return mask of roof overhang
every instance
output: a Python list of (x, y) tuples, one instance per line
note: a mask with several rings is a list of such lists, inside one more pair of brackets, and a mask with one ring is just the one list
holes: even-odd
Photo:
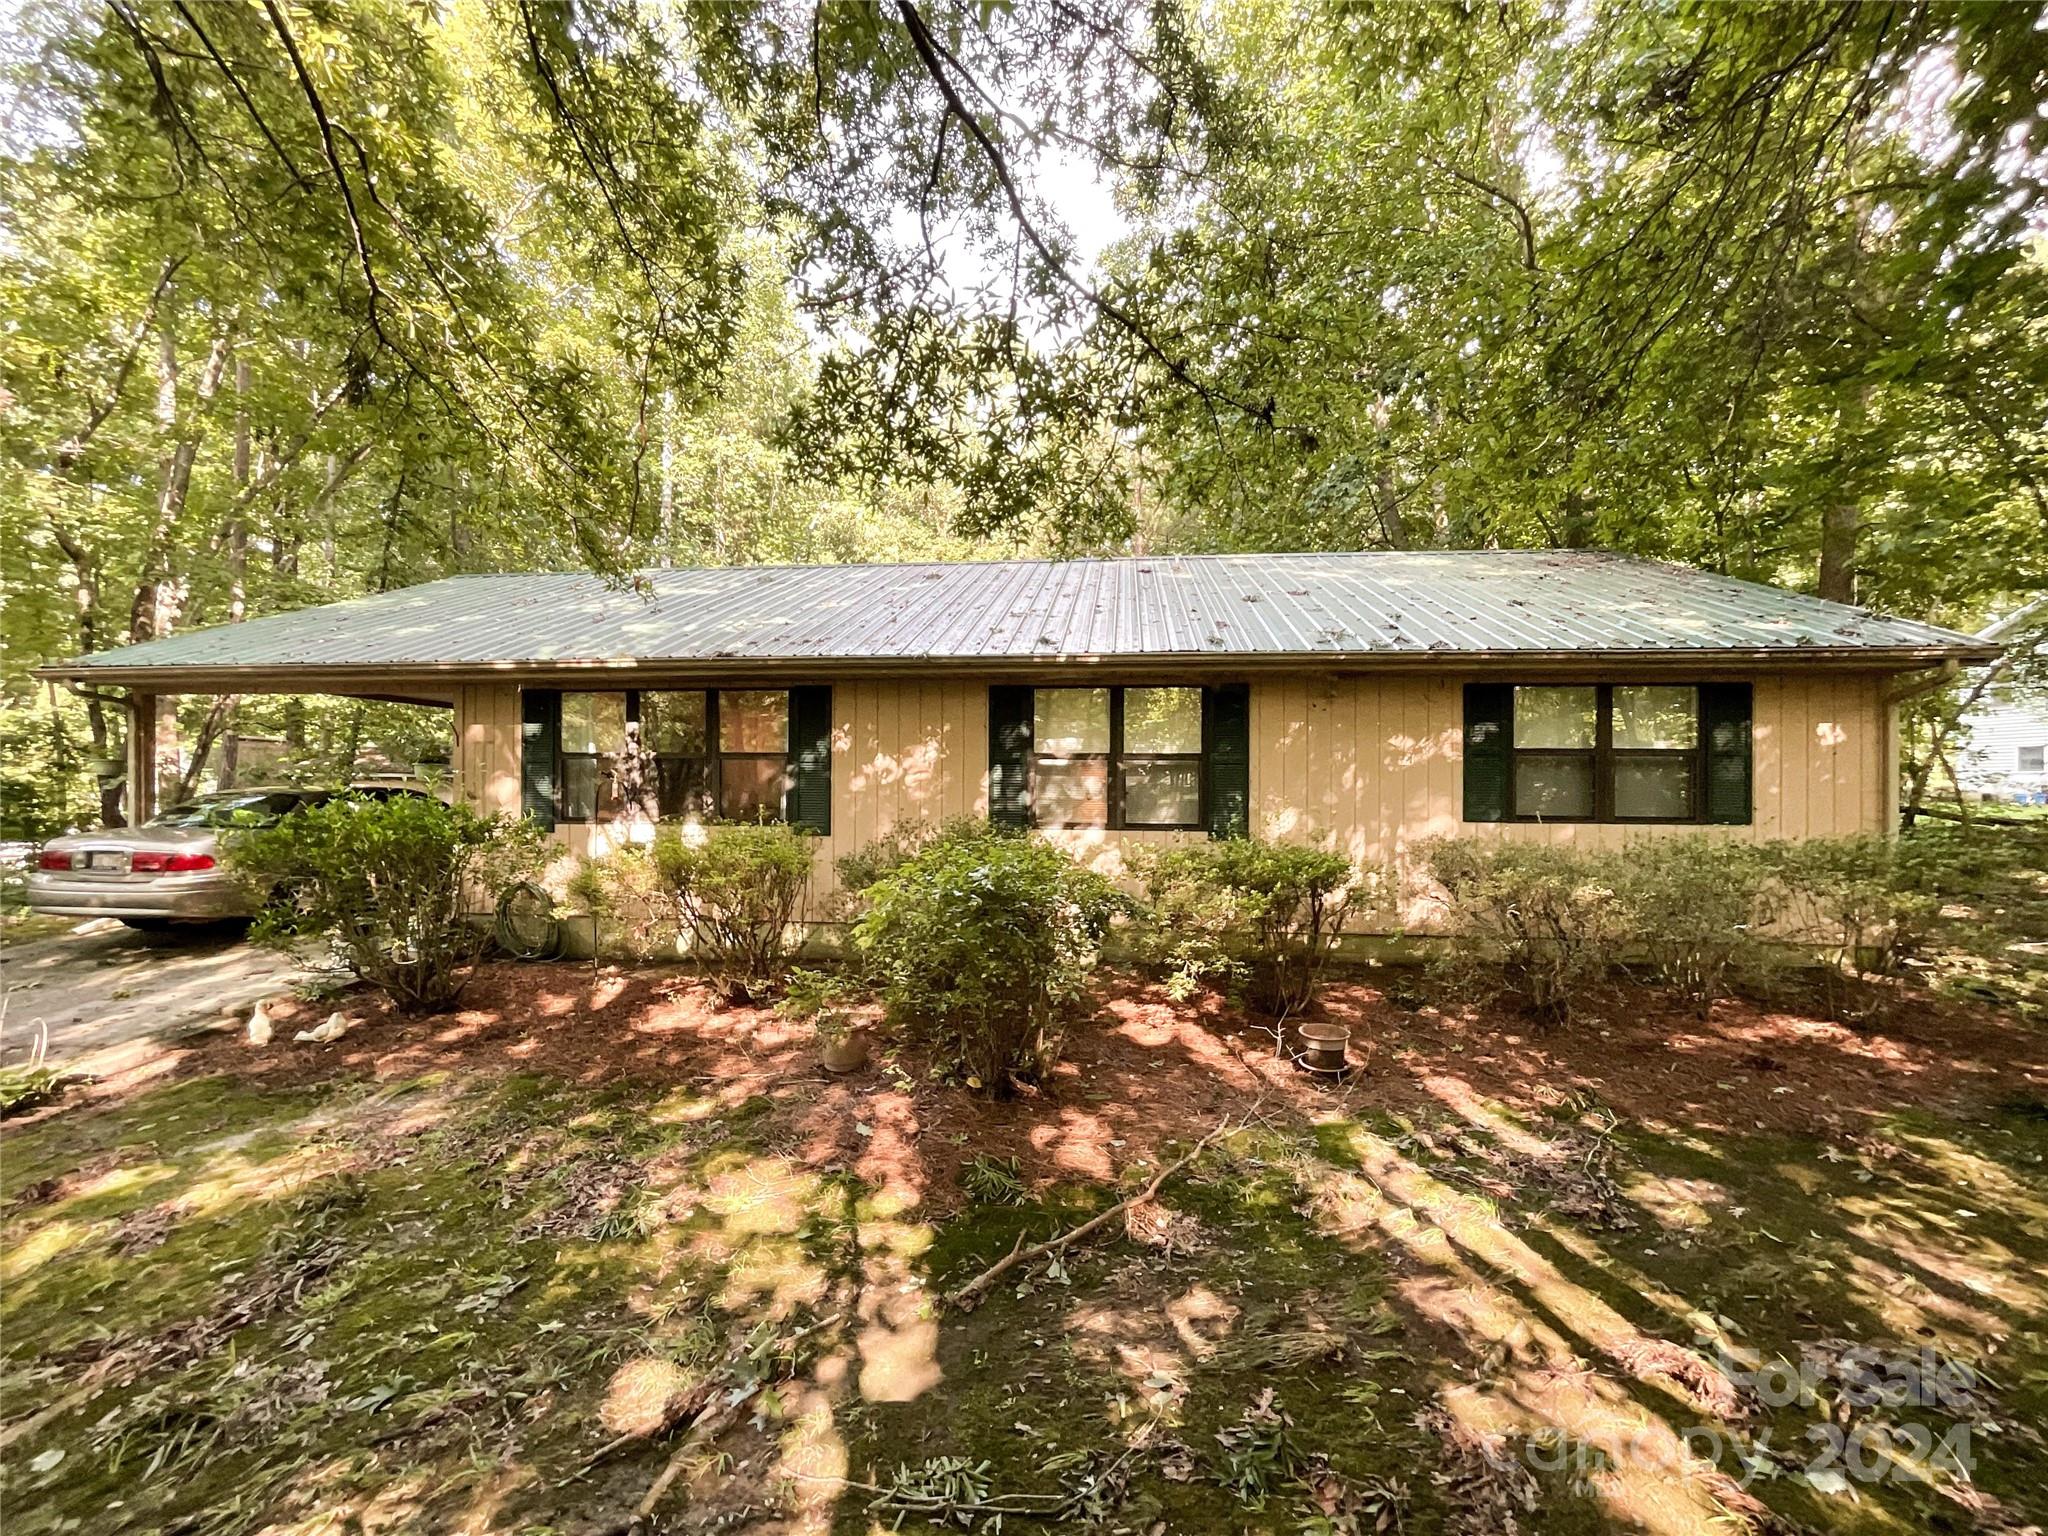
[(1706, 677), (1785, 670), (1845, 672), (1909, 672), (1948, 664), (1981, 665), (1997, 659), (2001, 647), (1990, 643), (1975, 647), (1784, 647), (1755, 649), (1327, 652), (1237, 655), (1202, 652), (1137, 655), (1048, 655), (1031, 657), (618, 659), (485, 664), (462, 662), (367, 666), (144, 666), (55, 664), (33, 670), (39, 680), (120, 686), (147, 693), (321, 693), (446, 706), (459, 687), (501, 683), (583, 688), (676, 682), (820, 681), (843, 677), (972, 677), (1000, 681), (1060, 674), (1144, 678), (1226, 678), (1282, 674), (1340, 675), (1432, 672), (1465, 675), (1583, 675), (1621, 671)]

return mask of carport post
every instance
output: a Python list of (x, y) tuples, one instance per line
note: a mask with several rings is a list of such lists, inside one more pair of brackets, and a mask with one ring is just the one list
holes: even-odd
[(126, 821), (129, 826), (139, 826), (150, 819), (157, 810), (156, 753), (159, 696), (131, 689), (128, 700), (129, 715), (126, 748)]

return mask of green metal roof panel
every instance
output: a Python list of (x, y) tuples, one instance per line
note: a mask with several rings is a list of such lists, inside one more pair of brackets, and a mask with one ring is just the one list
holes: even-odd
[(724, 663), (801, 661), (999, 663), (1068, 657), (1369, 658), (1424, 654), (1812, 652), (1985, 654), (1986, 644), (1967, 635), (1680, 566), (1588, 551), (1400, 551), (894, 565), (747, 567), (646, 571), (629, 587), (577, 572), (464, 576), (86, 656), (50, 671), (74, 677), (109, 668), (228, 669), (484, 667), (641, 661)]

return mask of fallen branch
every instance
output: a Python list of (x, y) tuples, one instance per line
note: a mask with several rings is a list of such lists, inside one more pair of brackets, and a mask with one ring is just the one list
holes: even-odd
[(1020, 1242), (1007, 1256), (943, 1298), (945, 1305), (964, 1311), (972, 1310), (997, 1280), (1012, 1268), (1061, 1251), (1094, 1232), (1132, 1206), (1152, 1199), (1167, 1180), (1196, 1160), (1207, 1147), (1231, 1127), (1228, 1118), (1200, 1140), (1188, 1154), (1160, 1171), (1144, 1188), (1061, 1235), (1025, 1249)]

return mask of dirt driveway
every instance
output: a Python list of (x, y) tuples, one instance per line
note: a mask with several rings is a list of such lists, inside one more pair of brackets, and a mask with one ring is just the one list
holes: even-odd
[(0, 981), (4, 981), (6, 1009), (0, 1028), (0, 1061), (14, 1062), (30, 1053), (41, 1029), (47, 1029), (49, 1061), (101, 1075), (123, 1069), (154, 1053), (162, 1043), (305, 977), (306, 969), (292, 958), (250, 944), (234, 929), (146, 937), (110, 919), (86, 920), (62, 935), (6, 944), (0, 951)]

